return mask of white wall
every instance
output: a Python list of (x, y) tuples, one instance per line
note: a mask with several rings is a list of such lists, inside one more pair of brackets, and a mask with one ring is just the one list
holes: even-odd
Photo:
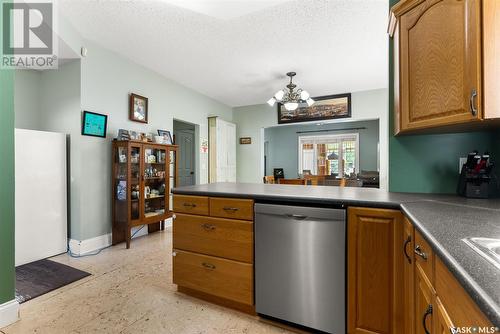
[[(277, 108), (263, 104), (258, 105), (239, 107), (233, 109), (233, 120), (238, 126), (237, 131), (237, 137), (252, 137), (252, 144), (248, 145), (237, 145), (237, 182), (261, 183), (263, 175), (263, 144), (262, 129), (267, 127), (278, 126), (277, 119)], [(352, 118), (336, 120), (330, 122), (335, 123), (379, 119), (380, 157), (380, 180), (382, 189), (387, 189), (388, 177), (388, 92), (387, 89), (374, 90), (352, 93)]]
[[(83, 41), (84, 46), (88, 49), (88, 56), (78, 61), (62, 65), (59, 70), (50, 70), (39, 73), (30, 73), (19, 71), (16, 75), (16, 123), (23, 128), (68, 133), (70, 138), (70, 187), (71, 239), (84, 240), (111, 233), (111, 186), (110, 182), (111, 158), (111, 142), (120, 128), (155, 133), (158, 129), (173, 130), (173, 118), (199, 125), (199, 139), (208, 138), (208, 116), (216, 115), (227, 121), (232, 121), (232, 108), (176, 83), (156, 73), (89, 41)], [(108, 115), (108, 135), (106, 139), (90, 137), (81, 135), (81, 110), (88, 110)], [(128, 95), (132, 92), (149, 97), (149, 125), (128, 121)], [(208, 167), (207, 154), (199, 154), (200, 165), (198, 179), (202, 184), (208, 181)], [(39, 74), (41, 82), (38, 86), (35, 79)]]

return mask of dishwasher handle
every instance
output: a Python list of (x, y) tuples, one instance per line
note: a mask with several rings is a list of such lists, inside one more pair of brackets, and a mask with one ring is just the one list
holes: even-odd
[(305, 215), (293, 214), (284, 214), (286, 217), (291, 219), (298, 220), (304, 220), (308, 218), (309, 217)]

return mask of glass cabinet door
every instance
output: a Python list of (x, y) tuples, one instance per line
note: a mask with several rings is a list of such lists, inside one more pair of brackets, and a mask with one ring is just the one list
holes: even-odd
[(130, 148), (130, 187), (131, 202), (130, 209), (130, 217), (132, 221), (140, 219), (140, 204), (143, 197), (140, 190), (141, 174), (140, 175), (141, 167), (141, 163), (140, 159), (141, 153), (141, 146), (137, 145), (131, 145)]
[[(157, 216), (162, 216), (168, 212), (168, 193), (167, 189), (168, 185), (168, 181), (166, 177), (168, 165), (167, 152), (165, 148), (144, 145), (143, 179), (144, 181), (144, 198), (143, 215), (145, 219)], [(158, 217), (160, 221), (165, 218)]]
[(113, 192), (114, 190), (113, 199), (113, 212), (114, 220), (118, 222), (127, 222), (128, 220), (127, 204), (128, 196), (127, 186), (128, 168), (129, 153), (127, 144), (125, 143), (115, 145), (113, 155)]

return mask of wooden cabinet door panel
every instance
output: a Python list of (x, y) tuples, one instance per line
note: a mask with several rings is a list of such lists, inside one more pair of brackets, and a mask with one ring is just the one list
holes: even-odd
[[(467, 122), (481, 118), (481, 41), (480, 0), (426, 0), (401, 16), (399, 33), (400, 57), (401, 131)], [(478, 110), (474, 115), (472, 111), (471, 102), (474, 109)], [(476, 95), (471, 101), (473, 90)]]
[(403, 293), (404, 333), (409, 334), (414, 334), (414, 267), (415, 261), (413, 249), (414, 249), (414, 228), (406, 217), (404, 220), (404, 227), (402, 251), (404, 256), (403, 283)]
[(438, 297), (436, 297), (435, 304), (436, 305), (435, 310), (435, 317), (434, 319), (435, 323), (434, 334), (450, 334), (452, 333), (451, 329), (455, 327), (448, 314), (444, 306)]
[(435, 292), (430, 282), (420, 267), (416, 264), (415, 269), (415, 334), (426, 334), (433, 333), (434, 311), (434, 307), (433, 303)]
[(401, 333), (402, 319), (402, 267), (403, 255), (401, 251), (402, 241), (402, 217), (399, 211), (379, 209), (355, 208), (349, 208), (348, 219), (348, 333), (396, 333)]

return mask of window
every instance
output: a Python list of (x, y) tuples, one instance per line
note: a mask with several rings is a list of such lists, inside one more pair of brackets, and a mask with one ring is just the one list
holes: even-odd
[(341, 135), (307, 136), (299, 136), (299, 174), (328, 175), (337, 175), (340, 177), (346, 177), (353, 173), (359, 172), (359, 134), (343, 134)]

